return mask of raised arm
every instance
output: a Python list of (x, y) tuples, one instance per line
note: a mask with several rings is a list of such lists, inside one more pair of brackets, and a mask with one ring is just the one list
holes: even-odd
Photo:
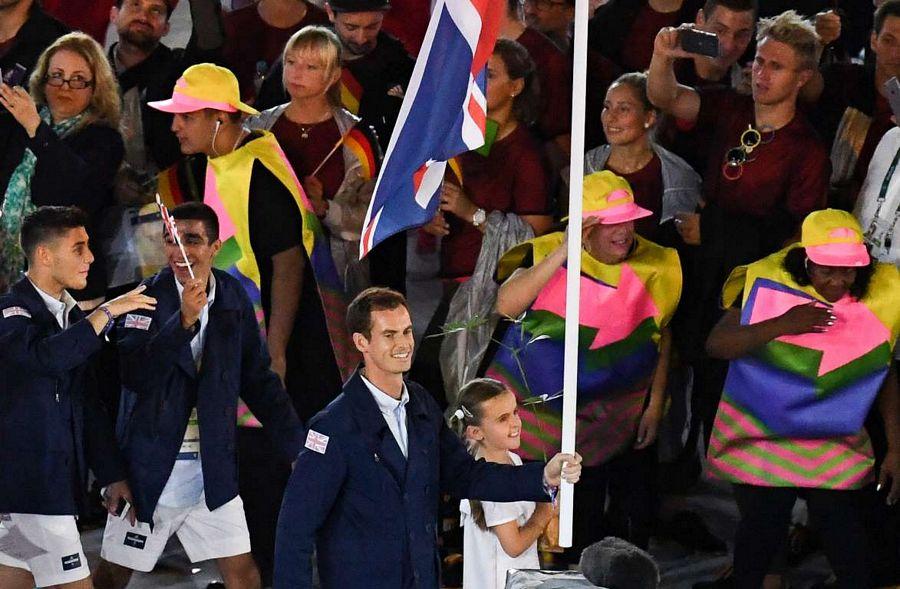
[(675, 60), (679, 58), (687, 58), (692, 56), (680, 48), (679, 41), (679, 28), (667, 27), (659, 30), (654, 43), (654, 50), (648, 73), (648, 83), (647, 90), (650, 101), (662, 111), (680, 120), (692, 123), (697, 120), (700, 108), (700, 96), (695, 89), (678, 83), (674, 69)]
[(551, 254), (532, 267), (518, 270), (503, 283), (499, 290), (496, 305), (496, 312), (503, 316), (515, 318), (527, 309), (537, 297), (541, 290), (567, 259), (567, 244), (565, 240)]

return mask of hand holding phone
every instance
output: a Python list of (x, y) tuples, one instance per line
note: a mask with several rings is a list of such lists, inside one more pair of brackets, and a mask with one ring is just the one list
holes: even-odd
[(5, 84), (11, 87), (20, 86), (24, 80), (27, 69), (22, 65), (17, 63), (12, 69), (2, 73), (0, 77)]
[(682, 50), (689, 53), (715, 58), (720, 55), (718, 38), (716, 34), (703, 31), (693, 28), (679, 28), (679, 44)]

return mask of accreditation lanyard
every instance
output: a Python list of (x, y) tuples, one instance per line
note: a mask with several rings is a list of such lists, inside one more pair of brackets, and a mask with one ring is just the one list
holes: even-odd
[[(891, 181), (900, 160), (900, 149), (898, 149), (888, 169), (882, 184), (877, 201), (877, 206), (866, 234), (867, 241), (877, 246), (882, 246), (881, 239), (875, 236), (877, 224), (888, 190)], [(894, 230), (900, 217), (900, 203), (898, 203), (892, 223), (883, 237), (883, 247), (888, 252), (891, 248)]]

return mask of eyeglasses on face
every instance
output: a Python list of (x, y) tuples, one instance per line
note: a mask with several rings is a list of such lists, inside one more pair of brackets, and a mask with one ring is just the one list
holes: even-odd
[(94, 81), (86, 79), (79, 74), (67, 79), (60, 74), (56, 73), (45, 76), (45, 83), (50, 86), (57, 87), (61, 87), (66, 83), (70, 89), (78, 90), (94, 86)]

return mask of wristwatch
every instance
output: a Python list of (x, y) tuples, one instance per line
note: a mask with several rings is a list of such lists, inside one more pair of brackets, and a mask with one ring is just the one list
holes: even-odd
[(487, 215), (486, 211), (482, 208), (477, 208), (473, 215), (472, 222), (473, 226), (477, 227), (485, 223)]

